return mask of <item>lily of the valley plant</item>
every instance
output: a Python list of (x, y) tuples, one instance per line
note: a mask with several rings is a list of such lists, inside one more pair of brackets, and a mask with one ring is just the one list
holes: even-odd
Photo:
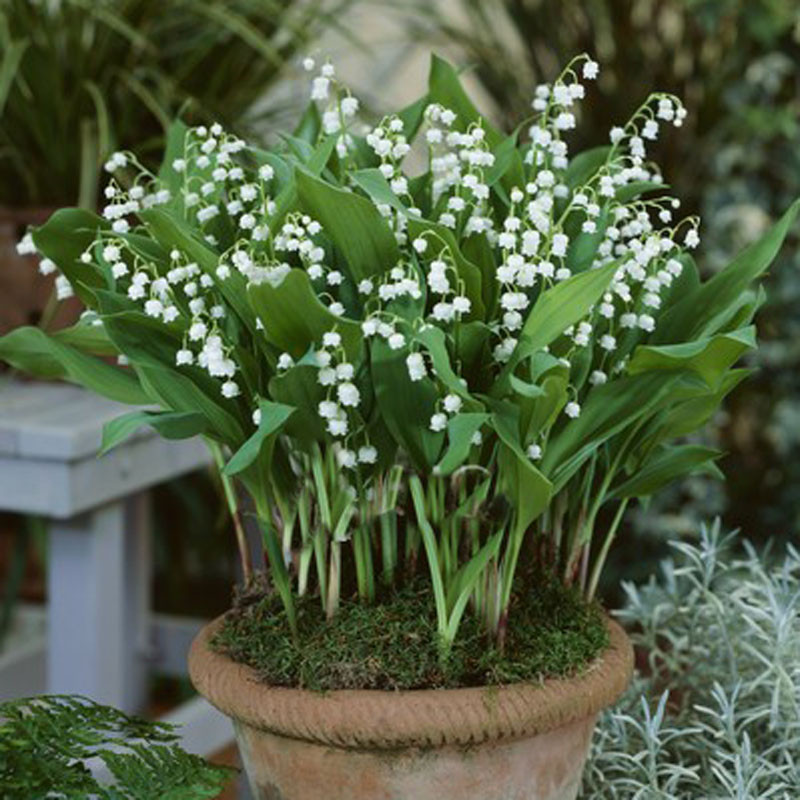
[[(160, 175), (148, 174), (130, 152), (113, 155), (103, 214), (63, 209), (32, 234), (32, 244), (89, 309), (76, 327), (51, 336), (21, 328), (0, 341), (0, 355), (19, 368), (75, 381), (116, 400), (159, 407), (126, 415), (106, 428), (109, 448), (146, 422), (171, 439), (203, 434), (214, 445), (224, 476), (244, 486), (260, 523), (271, 577), (294, 627), (296, 595), (313, 594), (328, 618), (335, 614), (343, 592), (373, 603), (413, 568), (429, 570), (444, 658), (465, 614), (478, 615), (494, 641), (502, 646), (515, 596), (544, 568), (592, 597), (626, 505), (692, 470), (715, 471), (716, 450), (679, 441), (702, 426), (748, 371), (732, 367), (756, 341), (751, 320), (764, 295), (756, 282), (775, 255), (798, 210), (797, 204), (763, 237), (713, 278), (702, 283), (690, 252), (699, 242), (698, 219), (684, 219), (647, 153), (664, 129), (681, 124), (685, 113), (678, 98), (655, 93), (624, 124), (611, 130), (609, 145), (571, 156), (567, 143), (587, 81), (596, 78), (598, 65), (583, 55), (573, 60), (552, 85), (537, 86), (531, 115), (513, 135), (503, 135), (474, 109), (451, 66), (434, 57), (426, 96), (368, 129), (358, 120), (359, 106), (326, 62), (312, 80), (312, 103), (296, 131), (272, 152), (253, 148), (219, 128), (174, 126)], [(611, 523), (598, 527), (598, 513), (609, 505)], [(99, 357), (117, 354), (118, 366)], [(245, 572), (251, 569), (241, 541)]]

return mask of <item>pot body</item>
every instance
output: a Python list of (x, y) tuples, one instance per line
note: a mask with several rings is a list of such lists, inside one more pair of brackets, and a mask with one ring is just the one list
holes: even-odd
[(622, 628), (608, 619), (610, 646), (576, 677), (509, 686), (391, 692), (342, 690), (323, 693), (268, 686), (248, 666), (236, 663), (210, 646), (215, 632), (222, 623), (222, 617), (200, 631), (189, 653), (189, 673), (197, 690), (233, 721), (243, 762), (255, 800), (576, 800), (597, 713), (614, 702), (629, 684), (633, 666), (633, 650)]
[(516, 740), (487, 742), (476, 745), (450, 745), (430, 748), (410, 747), (392, 750), (342, 748), (290, 738), (261, 730), (240, 722), (235, 723), (237, 741), (254, 800), (576, 800), (595, 721), (595, 715), (547, 732)]

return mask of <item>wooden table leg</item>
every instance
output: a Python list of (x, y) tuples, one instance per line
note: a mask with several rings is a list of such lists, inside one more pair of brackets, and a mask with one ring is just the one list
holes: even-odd
[(149, 623), (150, 548), (146, 496), (138, 495), (103, 506), (68, 521), (52, 520), (50, 528), (48, 570), (48, 653), (47, 684), (49, 693), (78, 693), (128, 711), (140, 711), (145, 700), (147, 655), (146, 651)]

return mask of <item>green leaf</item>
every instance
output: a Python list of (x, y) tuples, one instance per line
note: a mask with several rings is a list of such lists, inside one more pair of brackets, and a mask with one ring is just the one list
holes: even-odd
[(158, 174), (159, 180), (170, 190), (172, 201), (182, 209), (183, 202), (180, 190), (183, 184), (184, 176), (172, 167), (173, 162), (184, 157), (185, 140), (188, 129), (181, 119), (173, 121), (167, 131), (165, 139), (166, 143), (164, 154)]
[(424, 112), (430, 102), (429, 95), (425, 94), (417, 100), (411, 103), (399, 111), (397, 115), (404, 125), (403, 134), (410, 143), (412, 141), (423, 121), (424, 117)]
[(428, 243), (426, 257), (433, 259), (446, 250), (453, 260), (459, 277), (464, 282), (464, 293), (469, 299), (471, 303), (470, 312), (463, 317), (465, 321), (485, 318), (486, 311), (482, 295), (482, 277), (481, 270), (464, 256), (452, 231), (442, 225), (417, 218), (411, 217), (408, 222), (408, 232), (411, 239), (417, 238), (424, 234), (433, 234), (424, 236)]
[(286, 433), (302, 442), (308, 443), (325, 437), (325, 425), (317, 410), (320, 401), (326, 398), (326, 389), (320, 385), (317, 379), (318, 367), (307, 363), (301, 363), (272, 378), (269, 383), (269, 393), (273, 398), (281, 403), (295, 408), (295, 412), (286, 423)]
[(372, 202), (355, 193), (332, 186), (304, 170), (298, 168), (295, 172), (296, 190), (301, 208), (320, 222), (324, 230), (346, 259), (352, 279), (356, 282), (368, 277), (385, 273), (393, 267), (401, 257), (395, 236)]
[(451, 392), (463, 398), (472, 406), (476, 408), (482, 408), (481, 404), (471, 395), (459, 376), (452, 368), (446, 342), (445, 333), (439, 328), (432, 326), (427, 327), (414, 333), (413, 339), (422, 344), (429, 354), (431, 358), (436, 376)]
[(733, 369), (723, 376), (717, 389), (711, 392), (705, 391), (694, 397), (680, 401), (657, 416), (649, 427), (651, 433), (648, 438), (650, 446), (695, 432), (707, 423), (720, 406), (725, 397), (754, 371), (747, 369)]
[(593, 388), (589, 393), (578, 418), (566, 421), (561, 429), (551, 437), (545, 449), (541, 465), (543, 472), (551, 477), (557, 491), (592, 453), (609, 438), (637, 421), (644, 415), (652, 413), (666, 401), (673, 402), (673, 390), (681, 376), (670, 372), (648, 372), (632, 376), (626, 376)]
[(332, 314), (320, 300), (314, 290), (308, 275), (304, 270), (296, 268), (289, 271), (280, 283), (275, 286), (267, 282), (250, 285), (247, 291), (252, 309), (263, 325), (263, 336), (281, 350), (287, 352), (296, 360), (302, 357), (312, 346), (319, 349), (324, 332), (335, 330), (342, 336), (342, 344), (350, 360), (356, 361), (359, 355), (362, 339), (361, 327), (357, 322)]
[(517, 409), (510, 403), (495, 403), (493, 407), (492, 425), (502, 443), (499, 465), (501, 486), (508, 495), (515, 513), (515, 533), (520, 536), (549, 504), (553, 491), (552, 483), (531, 461), (523, 449), (519, 434), (519, 421), (516, 417)]
[(483, 576), (489, 562), (497, 556), (503, 537), (503, 530), (494, 534), (475, 555), (470, 558), (453, 577), (447, 600), (449, 611), (447, 626), (446, 641), (451, 642), (455, 640), (463, 614), (479, 579)]
[(200, 388), (194, 380), (174, 369), (137, 364), (135, 368), (142, 385), (149, 396), (149, 402), (156, 401), (166, 408), (178, 412), (197, 412), (206, 418), (208, 425), (208, 433), (233, 448), (240, 446), (244, 436), (243, 429), (236, 412), (236, 402), (226, 399), (227, 408), (223, 403), (223, 397), (219, 395), (221, 401), (216, 401)]
[(355, 171), (352, 176), (354, 182), (377, 204), (384, 204), (389, 205), (404, 216), (408, 216), (408, 210), (401, 200), (392, 190), (388, 181), (377, 168), (368, 168)]
[(777, 255), (800, 210), (800, 200), (796, 200), (777, 223), (758, 240), (746, 248), (729, 264), (712, 278), (672, 305), (660, 319), (652, 340), (656, 344), (665, 344), (711, 334), (717, 331), (709, 328), (709, 322), (734, 303), (748, 288), (753, 281), (763, 274)]
[(375, 339), (370, 343), (372, 380), (378, 406), (385, 423), (395, 439), (403, 446), (415, 465), (421, 470), (428, 473), (438, 461), (444, 440), (444, 432), (432, 432), (429, 427), (431, 417), (435, 411), (439, 394), (432, 380), (428, 378), (411, 382), (405, 363), (407, 349), (392, 350), (384, 341)]
[(93, 264), (85, 264), (80, 261), (81, 254), (88, 249), (95, 240), (99, 231), (109, 230), (108, 222), (92, 212), (82, 209), (68, 208), (56, 211), (45, 224), (34, 230), (32, 236), (38, 251), (55, 262), (59, 269), (69, 281), (75, 292), (84, 304), (90, 308), (94, 308), (94, 298), (91, 289), (106, 287), (106, 281), (101, 271)]
[(200, 413), (188, 412), (134, 411), (116, 418), (105, 424), (103, 429), (101, 450), (98, 455), (103, 455), (131, 436), (140, 428), (144, 426), (150, 426), (166, 439), (177, 440), (189, 438), (205, 433), (207, 427), (205, 418)]
[(545, 396), (545, 390), (539, 385), (526, 382), (513, 375), (509, 377), (512, 390), (523, 397), (531, 399), (539, 398)]
[(261, 418), (258, 428), (232, 456), (223, 470), (224, 474), (232, 476), (247, 468), (258, 458), (264, 445), (271, 436), (282, 429), (286, 421), (295, 411), (294, 407), (263, 400), (259, 404)]
[(606, 162), (611, 150), (611, 146), (602, 146), (583, 151), (572, 158), (566, 171), (564, 181), (572, 190), (587, 183)]
[(524, 350), (528, 353), (536, 352), (552, 342), (567, 328), (581, 320), (602, 296), (607, 289), (619, 265), (615, 260), (600, 268), (591, 270), (571, 277), (553, 286), (541, 294), (528, 316), (523, 326), (520, 339)]
[(659, 450), (642, 465), (638, 466), (633, 476), (612, 490), (608, 497), (618, 499), (649, 496), (678, 478), (703, 469), (714, 468), (712, 474), (718, 475), (719, 471), (712, 463), (722, 455), (721, 451), (698, 445), (687, 444), (673, 447), (666, 447)]
[(448, 447), (442, 459), (436, 467), (436, 473), (440, 475), (449, 475), (464, 463), (473, 445), (472, 438), (490, 418), (490, 414), (482, 413), (459, 413), (451, 418), (448, 423)]
[(665, 192), (670, 186), (662, 182), (646, 181), (637, 181), (617, 188), (615, 195), (615, 199), (621, 204), (626, 204), (643, 194), (655, 191)]
[(436, 536), (427, 518), (424, 496), (421, 482), (418, 476), (412, 475), (409, 481), (409, 487), (417, 520), (417, 525), (421, 535), (427, 558), (436, 609), (438, 634), (443, 638), (442, 645), (447, 648), (447, 634), (449, 618), (441, 565), (438, 552)]
[(317, 141), (321, 128), (321, 117), (315, 101), (310, 101), (302, 115), (293, 133), (294, 137), (313, 144)]
[(492, 149), (498, 147), (504, 138), (477, 110), (462, 86), (457, 71), (447, 62), (433, 53), (431, 60), (428, 83), (429, 87), (428, 95), (430, 102), (438, 103), (456, 113), (458, 117), (453, 126), (459, 130), (464, 130), (472, 123), (482, 123), (486, 134), (486, 138)]
[(616, 260), (600, 268), (588, 270), (556, 284), (542, 293), (529, 313), (522, 329), (519, 342), (511, 358), (502, 371), (491, 394), (501, 396), (509, 390), (509, 378), (521, 360), (541, 350), (561, 335), (565, 329), (575, 324), (585, 316), (590, 308), (600, 299), (610, 283), (619, 265)]
[(0, 60), (0, 118), (2, 115), (5, 104), (16, 76), (18, 67), (23, 55), (29, 44), (27, 39), (21, 40), (13, 40), (4, 44), (4, 51)]
[(738, 330), (676, 345), (646, 346), (639, 346), (634, 352), (626, 372), (631, 375), (654, 370), (684, 370), (692, 372), (700, 376), (710, 388), (716, 387), (725, 371), (740, 358), (742, 354), (756, 346), (755, 327), (750, 326)]
[(0, 358), (18, 369), (39, 377), (65, 379), (118, 402), (130, 404), (145, 404), (151, 400), (141, 387), (133, 372), (110, 365), (100, 359), (90, 356), (34, 327), (21, 327), (0, 338)]

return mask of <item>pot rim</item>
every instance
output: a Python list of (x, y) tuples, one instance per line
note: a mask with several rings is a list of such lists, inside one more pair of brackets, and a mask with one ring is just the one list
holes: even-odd
[(592, 716), (614, 703), (629, 685), (633, 671), (633, 648), (620, 624), (606, 617), (610, 640), (608, 648), (575, 677), (550, 679), (538, 684), (526, 683), (498, 686), (417, 690), (334, 690), (323, 693), (310, 690), (270, 686), (261, 680), (254, 669), (212, 649), (209, 642), (224, 621), (224, 614), (205, 626), (193, 640), (188, 659), (189, 675), (197, 691), (223, 713), (240, 723), (286, 737), (342, 748), (390, 749), (411, 746), (469, 745), (504, 739), (517, 739), (540, 734)]

